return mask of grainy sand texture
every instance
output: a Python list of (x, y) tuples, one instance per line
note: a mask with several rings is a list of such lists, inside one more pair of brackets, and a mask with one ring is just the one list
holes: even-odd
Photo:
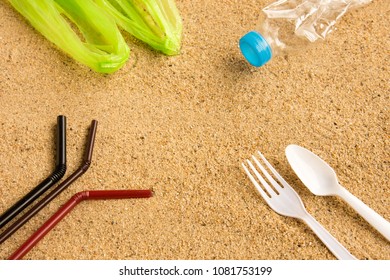
[(55, 129), (57, 115), (65, 115), (67, 119), (67, 176), (76, 170), (82, 161), (89, 127), (92, 120), (98, 121), (92, 164), (87, 172), (0, 246), (0, 259), (6, 259), (62, 205), (75, 193), (83, 190), (116, 189), (153, 189), (153, 198), (134, 200), (86, 201), (81, 203), (26, 255), (24, 259), (143, 259), (147, 260), (198, 259), (336, 259), (306, 225), (298, 220), (278, 215), (264, 202), (242, 169), (241, 163), (259, 149), (300, 195), (308, 211), (358, 259), (390, 259), (390, 244), (340, 198), (315, 196), (302, 184), (289, 165), (284, 152), (287, 145), (294, 143), (307, 148), (321, 157), (334, 168), (342, 185), (385, 218), (390, 221), (389, 150), (389, 109), (390, 1), (375, 0), (370, 5), (348, 12), (337, 24), (337, 29), (324, 41), (301, 50), (274, 58), (272, 62), (261, 68), (252, 67), (243, 58), (238, 47), (239, 38), (259, 24), (261, 9), (273, 1), (257, 0), (190, 1), (178, 0), (177, 5), (183, 20), (182, 54), (172, 57), (164, 56), (124, 32), (124, 37), (131, 50), (129, 61), (116, 73), (108, 75), (98, 74), (67, 56), (35, 30), (4, 0), (0, 4), (0, 213), (6, 210), (51, 173), (55, 165)]

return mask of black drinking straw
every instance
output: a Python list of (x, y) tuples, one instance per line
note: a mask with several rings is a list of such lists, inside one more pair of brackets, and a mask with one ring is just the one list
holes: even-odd
[(66, 117), (61, 115), (57, 117), (57, 131), (56, 148), (57, 152), (56, 161), (56, 166), (54, 172), (33, 189), (17, 202), (7, 210), (0, 216), (0, 229), (10, 221), (32, 203), (41, 195), (46, 191), (53, 185), (59, 181), (64, 175), (66, 171)]
[(84, 156), (83, 161), (78, 169), (57, 186), (53, 190), (37, 203), (21, 217), (9, 227), (2, 233), (0, 235), (0, 244), (2, 243), (21, 227), (58, 195), (75, 181), (88, 170), (92, 160), (92, 156), (95, 138), (97, 127), (97, 121), (93, 119), (91, 126), (87, 142)]

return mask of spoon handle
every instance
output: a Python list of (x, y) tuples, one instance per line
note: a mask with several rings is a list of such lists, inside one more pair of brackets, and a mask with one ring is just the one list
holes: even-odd
[(356, 258), (341, 244), (319, 223), (315, 220), (315, 218), (308, 213), (305, 214), (308, 214), (303, 217), (303, 221), (308, 225), (319, 238), (336, 257), (341, 260), (356, 260)]
[(380, 233), (390, 242), (390, 223), (376, 212), (365, 204), (359, 199), (352, 194), (346, 189), (340, 186), (341, 187), (337, 195), (341, 197), (344, 200), (357, 212), (369, 223)]

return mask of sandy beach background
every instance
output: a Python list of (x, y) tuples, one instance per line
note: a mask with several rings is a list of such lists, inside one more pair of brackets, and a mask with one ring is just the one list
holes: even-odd
[(258, 194), (241, 167), (241, 163), (259, 149), (300, 195), (308, 211), (358, 259), (390, 259), (390, 244), (351, 208), (339, 198), (314, 196), (299, 180), (290, 167), (284, 153), (286, 146), (294, 143), (307, 148), (320, 156), (334, 168), (342, 185), (385, 218), (390, 221), (389, 150), (389, 109), (390, 1), (374, 0), (372, 4), (346, 14), (326, 41), (275, 59), (263, 68), (254, 68), (244, 61), (238, 47), (238, 39), (259, 24), (261, 8), (273, 1), (249, 0), (198, 1), (178, 0), (177, 5), (183, 20), (182, 54), (168, 58), (123, 32), (131, 50), (130, 59), (122, 69), (111, 75), (98, 74), (68, 57), (36, 31), (4, 0), (0, 3), (0, 213), (4, 211), (50, 174), (55, 166), (55, 129), (57, 115), (67, 116), (67, 176), (77, 169), (82, 159), (91, 120), (98, 120), (95, 146), (91, 167), (85, 174), (4, 243), (0, 245), (0, 258), (5, 259), (13, 252), (74, 193), (85, 190), (112, 189), (154, 189), (154, 198), (134, 200), (88, 201), (80, 204), (61, 222), (27, 255), (25, 259), (325, 259), (335, 258), (309, 228), (300, 221), (278, 215), (270, 209)]

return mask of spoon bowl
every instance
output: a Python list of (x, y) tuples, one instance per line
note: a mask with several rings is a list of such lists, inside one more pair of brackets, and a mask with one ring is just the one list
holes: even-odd
[(286, 155), (289, 162), (292, 168), (304, 185), (309, 188), (312, 193), (319, 196), (328, 196), (337, 195), (339, 189), (339, 185), (336, 173), (328, 164), (319, 157), (308, 150), (304, 148), (297, 145), (289, 145), (286, 149)]

